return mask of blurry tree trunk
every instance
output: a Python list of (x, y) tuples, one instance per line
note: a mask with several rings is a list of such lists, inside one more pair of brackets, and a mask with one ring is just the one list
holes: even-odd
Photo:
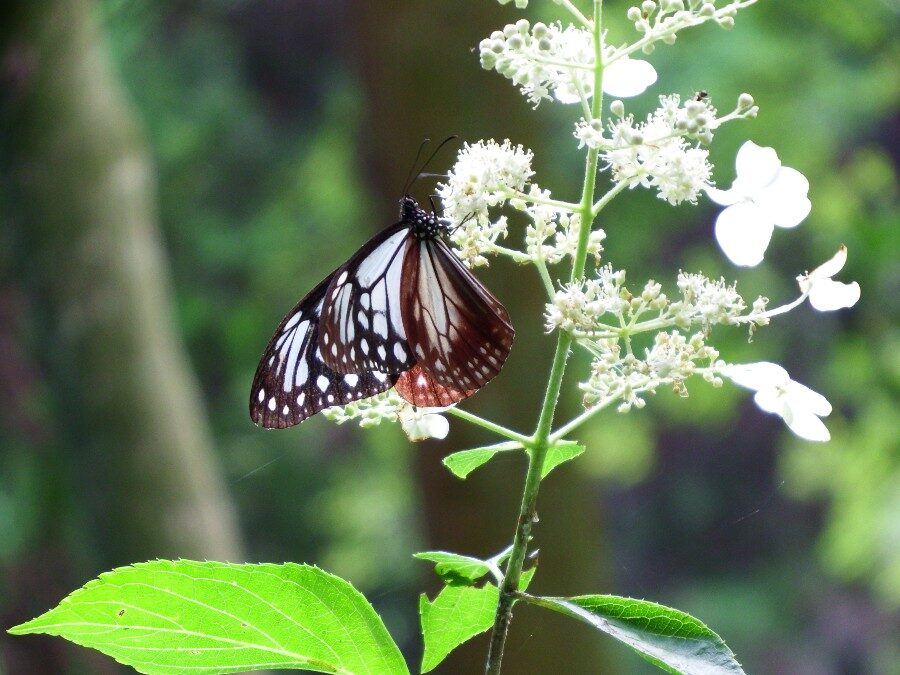
[(6, 11), (14, 20), (4, 28), (4, 56), (23, 65), (13, 109), (14, 142), (13, 161), (28, 208), (21, 237), (28, 255), (22, 262), (22, 277), (48, 315), (48, 332), (35, 338), (53, 385), (59, 427), (82, 475), (75, 476), (96, 520), (95, 542), (107, 564), (173, 556), (233, 560), (242, 558), (235, 512), (215, 456), (200, 391), (184, 349), (175, 332), (169, 275), (156, 221), (154, 167), (139, 126), (109, 62), (97, 21), (97, 9), (91, 0), (19, 1)]
[[(447, 0), (443, 2), (348, 3), (349, 42), (363, 87), (368, 118), (364, 121), (365, 172), (375, 192), (380, 214), (392, 214), (419, 142), (427, 136), (438, 142), (451, 133), (461, 134), (461, 141), (508, 137), (540, 151), (554, 151), (547, 118), (539, 120), (526, 101), (499, 77), (481, 70), (474, 48), (482, 37), (518, 16), (493, 2)], [(419, 444), (415, 451), (430, 547), (477, 555), (495, 554), (512, 541), (525, 472), (525, 462), (500, 458), (461, 482), (440, 465), (440, 458), (454, 450), (497, 441), (453, 418), (451, 443)], [(541, 568), (533, 587), (538, 593), (562, 595), (608, 591), (603, 526), (596, 511), (597, 493), (581, 472), (563, 466), (542, 487), (538, 505), (542, 525), (536, 530), (535, 546), (541, 549)], [(529, 433), (536, 422), (554, 343), (541, 332), (540, 320), (542, 289), (531, 269), (517, 268), (511, 284), (508, 265), (501, 263), (479, 274), (506, 304), (517, 328), (516, 343), (501, 376), (464, 406)], [(504, 663), (504, 673), (608, 673), (607, 640), (565, 618), (520, 605), (516, 610)], [(436, 672), (473, 673), (483, 671), (487, 648), (486, 635), (454, 651)], [(454, 149), (448, 148), (437, 157), (428, 171), (440, 172), (453, 163)], [(425, 181), (413, 187), (414, 196), (424, 199), (433, 182)], [(570, 177), (575, 200), (581, 184), (577, 172)]]

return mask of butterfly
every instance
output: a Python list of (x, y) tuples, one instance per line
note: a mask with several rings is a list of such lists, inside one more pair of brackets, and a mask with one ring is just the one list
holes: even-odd
[(444, 407), (471, 396), (499, 373), (510, 351), (515, 334), (506, 309), (458, 258), (445, 241), (450, 232), (449, 222), (421, 208), (411, 196), (400, 199), (400, 220), (366, 242), (348, 261), (326, 277), (284, 317), (261, 358), (252, 385), (249, 414), (253, 422), (268, 429), (295, 426), (320, 410), (370, 397), (394, 387), (398, 395), (416, 407)]

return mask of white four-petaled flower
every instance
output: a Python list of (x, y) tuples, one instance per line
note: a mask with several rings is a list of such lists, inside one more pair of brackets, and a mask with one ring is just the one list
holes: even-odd
[(444, 439), (449, 431), (449, 421), (442, 415), (438, 414), (438, 410), (443, 412), (444, 408), (417, 408), (413, 406), (405, 406), (397, 413), (403, 430), (411, 441), (423, 441), (431, 438)]
[(801, 291), (809, 298), (811, 306), (820, 311), (830, 311), (854, 306), (860, 297), (860, 288), (858, 282), (846, 283), (835, 281), (831, 278), (843, 268), (847, 259), (847, 248), (843, 244), (834, 256), (808, 274), (798, 276), (797, 280)]
[(746, 141), (738, 152), (736, 159), (736, 179), (728, 191), (707, 186), (706, 191), (712, 201), (727, 207), (717, 218), (715, 229), (716, 237), (724, 253), (736, 265), (753, 267), (761, 262), (771, 239), (775, 226), (788, 228), (797, 226), (810, 213), (811, 203), (807, 197), (809, 182), (799, 171), (782, 165), (774, 149), (757, 145), (751, 141)]
[(771, 362), (758, 362), (757, 363), (730, 365), (721, 369), (721, 373), (737, 384), (755, 391), (754, 400), (762, 410), (779, 415), (796, 435), (807, 440), (824, 442), (830, 440), (830, 433), (820, 418), (830, 415), (832, 408), (831, 404), (821, 395), (802, 384), (792, 380), (784, 368)]

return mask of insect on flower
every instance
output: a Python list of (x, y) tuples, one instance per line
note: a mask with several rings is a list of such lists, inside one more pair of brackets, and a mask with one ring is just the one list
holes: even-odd
[(515, 334), (506, 309), (451, 250), (445, 240), (451, 229), (448, 221), (421, 208), (408, 194), (400, 200), (400, 221), (374, 236), (345, 263), (323, 280), (285, 316), (263, 354), (254, 377), (250, 400), (250, 417), (256, 424), (269, 428), (283, 428), (298, 424), (320, 410), (370, 397), (394, 387), (402, 398), (419, 407), (445, 407), (472, 395), (498, 374), (508, 355)]

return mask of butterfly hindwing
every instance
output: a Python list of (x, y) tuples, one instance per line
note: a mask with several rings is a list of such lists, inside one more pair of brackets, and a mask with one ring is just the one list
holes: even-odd
[(282, 321), (266, 349), (256, 371), (251, 392), (250, 416), (255, 423), (268, 428), (284, 428), (298, 424), (308, 417), (328, 407), (345, 404), (380, 393), (392, 387), (397, 376), (375, 370), (340, 374), (327, 366), (318, 347), (320, 319), (325, 292), (337, 271), (324, 280), (295, 306)]
[(509, 353), (514, 337), (508, 314), (502, 305), (463, 264), (440, 238), (415, 241), (416, 249), (410, 251), (404, 263), (402, 297), (404, 331), (420, 371), (402, 376), (397, 388), (399, 393), (413, 404), (423, 406), (444, 406), (470, 396), (498, 374)]
[(320, 345), (326, 364), (336, 372), (349, 373), (371, 370), (398, 374), (410, 368), (414, 362), (407, 344), (402, 317), (401, 294), (403, 263), (411, 237), (408, 223), (401, 222), (374, 237), (343, 266), (337, 270), (326, 291), (321, 323)]

